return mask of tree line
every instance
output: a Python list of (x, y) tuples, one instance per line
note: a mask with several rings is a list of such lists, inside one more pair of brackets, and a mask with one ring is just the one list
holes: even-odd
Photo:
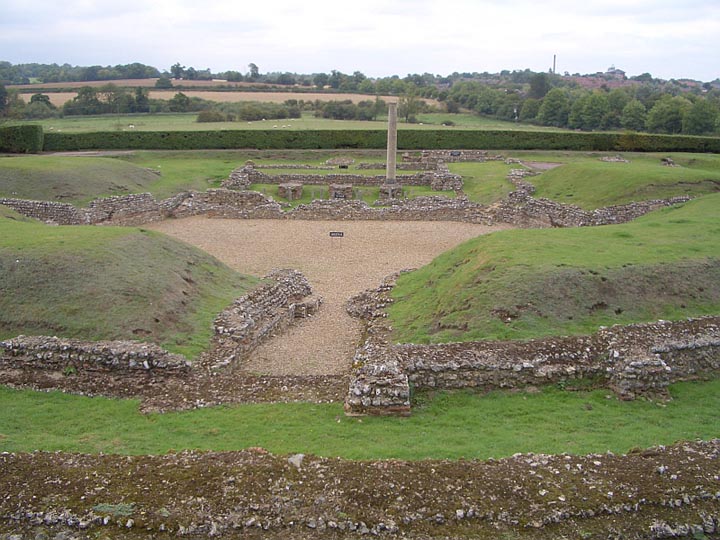
[(720, 88), (703, 89), (702, 93), (680, 92), (676, 88), (650, 84), (642, 84), (613, 89), (605, 88), (590, 90), (573, 85), (562, 85), (562, 79), (544, 74), (535, 74), (524, 89), (495, 88), (475, 82), (461, 82), (452, 86), (444, 100), (448, 112), (458, 112), (462, 109), (470, 110), (480, 115), (504, 120), (588, 131), (625, 129), (660, 133), (701, 135), (720, 132)]

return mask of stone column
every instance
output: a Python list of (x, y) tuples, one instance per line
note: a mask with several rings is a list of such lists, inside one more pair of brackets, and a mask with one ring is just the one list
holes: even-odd
[(388, 105), (388, 125), (387, 148), (386, 181), (387, 184), (396, 184), (396, 165), (397, 143), (397, 103), (391, 101)]

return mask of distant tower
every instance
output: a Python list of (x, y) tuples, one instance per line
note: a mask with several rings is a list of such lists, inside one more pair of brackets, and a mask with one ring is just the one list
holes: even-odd
[(553, 66), (552, 73), (555, 74), (556, 72), (556, 56), (554, 53), (553, 60)]

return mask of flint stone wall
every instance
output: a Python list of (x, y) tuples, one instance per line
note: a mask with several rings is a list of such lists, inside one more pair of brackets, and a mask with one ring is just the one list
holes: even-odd
[(489, 155), (487, 151), (481, 150), (424, 150), (418, 155), (405, 152), (402, 156), (403, 163), (432, 163), (441, 160), (445, 162), (473, 162), (496, 161), (503, 161), (507, 158), (501, 155)]
[(87, 342), (79, 340), (44, 336), (19, 336), (6, 341), (0, 341), (0, 368), (21, 369), (37, 369), (62, 371), (68, 368), (96, 371), (159, 371), (181, 373), (188, 373), (191, 365), (183, 356), (171, 353), (154, 344), (140, 343), (129, 341), (107, 341)]
[[(247, 189), (250, 184), (291, 184), (314, 185), (345, 184), (355, 186), (382, 186), (386, 181), (386, 175), (377, 175), (371, 176), (355, 174), (329, 174), (325, 175), (311, 174), (278, 174), (268, 175), (258, 170), (253, 166), (245, 166), (233, 171), (221, 186), (226, 189)], [(458, 175), (451, 174), (447, 168), (438, 172), (434, 166), (423, 172), (398, 177), (398, 182), (404, 186), (430, 186), (436, 190), (453, 190), (462, 188), (462, 178)]]
[[(295, 320), (311, 316), (320, 308), (322, 298), (312, 296), (312, 289), (306, 278), (296, 270), (285, 269), (274, 271), (266, 277), (261, 285), (237, 300), (217, 316), (213, 324), (214, 333), (211, 351), (201, 356), (200, 365), (218, 368), (243, 359), (263, 341), (292, 324)], [(44, 336), (19, 336), (6, 341), (0, 341), (0, 369), (45, 370), (62, 372), (67, 368), (86, 371), (99, 371), (130, 374), (144, 372), (151, 372), (156, 375), (163, 374), (186, 375), (191, 372), (191, 363), (181, 355), (171, 353), (154, 344), (129, 341), (99, 341), (95, 342)]]
[(274, 334), (283, 330), (292, 324), (295, 319), (309, 317), (315, 314), (320, 307), (322, 299), (318, 297), (312, 297), (312, 288), (304, 275), (294, 269), (276, 270), (264, 278), (264, 283), (236, 301), (217, 316), (213, 323), (216, 346), (221, 349), (231, 349), (232, 353), (213, 361), (212, 367), (217, 368), (242, 360), (261, 343)]
[(543, 338), (522, 342), (483, 341), (426, 345), (388, 343), (389, 329), (385, 321), (384, 307), (392, 301), (388, 293), (394, 283), (395, 275), (375, 291), (368, 291), (351, 300), (348, 306), (349, 314), (366, 319), (368, 339), (356, 352), (354, 370), (346, 400), (346, 411), (350, 414), (409, 414), (410, 386), (420, 389), (454, 389), (472, 387), (490, 389), (545, 385), (576, 379), (588, 379), (614, 390), (621, 399), (633, 399), (640, 395), (662, 396), (669, 384), (676, 381), (720, 374), (720, 317), (707, 317), (674, 322), (661, 321), (653, 323), (604, 328), (589, 336)]
[[(88, 224), (137, 225), (166, 218), (178, 218), (202, 214), (212, 217), (243, 219), (368, 220), (456, 221), (486, 224), (508, 223), (520, 227), (568, 227), (591, 226), (625, 223), (656, 209), (688, 201), (689, 197), (684, 196), (663, 200), (652, 200), (602, 208), (589, 212), (573, 205), (562, 204), (548, 199), (532, 197), (536, 188), (524, 179), (537, 173), (523, 169), (510, 170), (508, 180), (517, 188), (500, 202), (487, 206), (472, 202), (465, 197), (420, 197), (408, 200), (392, 199), (389, 206), (377, 208), (358, 200), (316, 200), (309, 204), (285, 211), (287, 207), (260, 193), (246, 190), (246, 175), (233, 172), (224, 184), (234, 189), (210, 189), (203, 193), (185, 192), (158, 202), (148, 193), (96, 199), (86, 208), (78, 209), (68, 204), (12, 199), (0, 199), (0, 204), (4, 204), (27, 216), (58, 224)], [(435, 161), (435, 172), (418, 174), (434, 189), (461, 191), (462, 177), (451, 174), (444, 161)], [(256, 172), (252, 166), (246, 166), (238, 170)], [(331, 178), (346, 175), (329, 175), (322, 178), (325, 183)], [(373, 177), (385, 182), (385, 177)]]
[(66, 203), (39, 201), (8, 198), (0, 198), (0, 204), (11, 208), (22, 215), (48, 223), (60, 225), (75, 225), (84, 223), (85, 217), (76, 207), (70, 204)]

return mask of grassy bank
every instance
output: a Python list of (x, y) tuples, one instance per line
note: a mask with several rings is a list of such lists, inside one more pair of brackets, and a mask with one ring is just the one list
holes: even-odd
[[(595, 156), (588, 156), (585, 160), (574, 155), (563, 158), (562, 154), (548, 154), (551, 161), (569, 159), (564, 165), (544, 172), (530, 181), (537, 187), (536, 196), (576, 205), (589, 210), (601, 207), (657, 198), (662, 199), (682, 195), (697, 196), (720, 191), (720, 154), (679, 154), (624, 154), (629, 163), (602, 162)], [(665, 157), (671, 157), (676, 163), (675, 167), (665, 166), (660, 159)]]
[(0, 339), (21, 335), (53, 335), (91, 340), (108, 339), (133, 339), (158, 343), (172, 351), (194, 356), (209, 345), (211, 321), (219, 312), (256, 283), (256, 279), (238, 274), (202, 251), (157, 233), (135, 228), (105, 227), (52, 227), (37, 223), (24, 223), (10, 218), (0, 218)]
[(593, 228), (507, 231), (471, 240), (437, 258), (430, 264), (400, 278), (393, 294), (397, 301), (388, 308), (396, 341), (421, 343), (491, 339), (521, 339), (560, 334), (585, 334), (593, 332), (599, 326), (720, 313), (720, 195), (709, 195), (681, 206), (657, 211), (629, 224)]
[(467, 392), (440, 393), (427, 403), (414, 407), (412, 418), (344, 418), (341, 404), (255, 404), (144, 416), (138, 413), (136, 401), (84, 397), (0, 388), (0, 451), (61, 450), (75, 452), (103, 452), (129, 454), (158, 454), (189, 449), (222, 451), (261, 446), (277, 454), (300, 452), (353, 459), (500, 458), (519, 452), (562, 453), (625, 452), (634, 447), (668, 444), (681, 439), (708, 439), (720, 436), (720, 422), (716, 414), (720, 404), (720, 381), (674, 384), (671, 389), (674, 400), (662, 406), (648, 401), (622, 402), (607, 396), (607, 391), (569, 392), (549, 388), (537, 393), (492, 392), (486, 396)]

